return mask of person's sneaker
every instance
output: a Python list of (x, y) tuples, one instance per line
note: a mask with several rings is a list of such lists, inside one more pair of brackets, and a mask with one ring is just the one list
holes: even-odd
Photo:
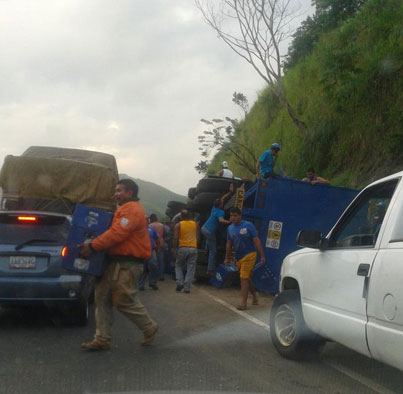
[(156, 285), (150, 285), (150, 288), (153, 290), (158, 290), (158, 286)]
[(183, 289), (183, 285), (177, 285), (176, 290), (178, 292), (179, 292)]
[(190, 290), (189, 289), (185, 289), (184, 292), (184, 293), (188, 293), (186, 294), (190, 293)]
[(148, 345), (152, 343), (155, 337), (155, 335), (158, 330), (158, 326), (155, 322), (154, 324), (150, 330), (146, 333), (145, 332), (144, 337), (141, 343), (142, 346)]
[(81, 346), (83, 349), (88, 350), (108, 350), (110, 349), (110, 345), (108, 343), (104, 343), (94, 339), (93, 341), (86, 343), (82, 343)]

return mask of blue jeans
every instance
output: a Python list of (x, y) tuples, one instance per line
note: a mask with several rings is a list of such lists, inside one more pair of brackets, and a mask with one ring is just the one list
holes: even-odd
[(216, 267), (215, 259), (216, 257), (216, 237), (215, 233), (211, 233), (203, 227), (201, 231), (204, 236), (205, 236), (206, 240), (206, 249), (208, 249), (208, 271), (214, 271)]
[[(197, 258), (197, 249), (189, 247), (180, 247), (177, 251), (175, 266), (176, 278), (177, 278), (176, 282), (178, 286), (184, 286), (184, 290), (189, 290), (194, 277)], [(184, 279), (183, 275), (183, 270), (186, 269), (186, 275)]]
[(162, 247), (161, 247), (156, 255), (158, 264), (158, 266), (159, 277), (162, 281), (164, 278), (164, 255)]
[(149, 276), (149, 285), (152, 286), (156, 285), (157, 277), (158, 279), (159, 273), (157, 259), (155, 250), (153, 250), (152, 253), (151, 257), (145, 262), (143, 271), (140, 275), (138, 279), (137, 286), (140, 288), (144, 288), (144, 286), (147, 275)]

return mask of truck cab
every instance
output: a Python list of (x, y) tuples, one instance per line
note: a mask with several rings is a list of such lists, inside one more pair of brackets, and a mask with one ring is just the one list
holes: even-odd
[(377, 181), (364, 188), (348, 207), (328, 234), (324, 237), (320, 232), (309, 230), (301, 231), (297, 238), (298, 245), (305, 248), (287, 256), (282, 265), (280, 276), (280, 291), (273, 304), (270, 321), (272, 339), (276, 348), (283, 356), (294, 359), (299, 358), (310, 351), (318, 350), (328, 340), (336, 341), (367, 356), (384, 362), (403, 370), (403, 289), (401, 285), (403, 274), (403, 266), (400, 262), (403, 258), (403, 195), (401, 178), (403, 171)]

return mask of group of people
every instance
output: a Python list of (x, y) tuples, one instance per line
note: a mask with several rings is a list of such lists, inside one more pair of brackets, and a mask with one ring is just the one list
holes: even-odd
[[(95, 239), (78, 246), (82, 257), (87, 258), (94, 252), (105, 252), (105, 266), (102, 276), (97, 278), (95, 286), (95, 321), (96, 327), (94, 337), (91, 341), (82, 343), (82, 348), (89, 350), (105, 350), (110, 348), (111, 339), (112, 311), (113, 305), (143, 332), (142, 345), (148, 345), (153, 342), (159, 326), (150, 316), (138, 297), (137, 289), (144, 290), (144, 284), (148, 274), (150, 287), (154, 290), (158, 290), (157, 279), (164, 280), (163, 254), (166, 242), (172, 240), (172, 245), (167, 246), (175, 260), (176, 292), (189, 293), (194, 277), (197, 259), (197, 237), (199, 229), (190, 212), (184, 208), (181, 212), (181, 219), (173, 229), (158, 222), (156, 215), (151, 215), (148, 221), (138, 197), (138, 186), (132, 179), (122, 179), (116, 184), (114, 196), (118, 205), (109, 229)], [(265, 262), (265, 255), (253, 223), (242, 220), (241, 211), (235, 207), (230, 209), (230, 220), (225, 220), (223, 207), (225, 199), (233, 193), (232, 183), (229, 191), (220, 198), (215, 201), (210, 216), (201, 229), (208, 249), (208, 273), (212, 275), (216, 265), (216, 232), (220, 223), (227, 225), (226, 248), (224, 264), (230, 264), (232, 250), (234, 250), (236, 263), (240, 274), (241, 286), (241, 299), (237, 308), (241, 310), (246, 309), (248, 294), (252, 293), (252, 304), (257, 304), (258, 300), (251, 281), (251, 274), (259, 252), (261, 264)], [(265, 151), (260, 157), (256, 166), (257, 174), (264, 178), (270, 177), (276, 164), (276, 158), (281, 148), (278, 143), (273, 143), (270, 150)], [(309, 168), (304, 182), (328, 184), (327, 180), (316, 176), (313, 168)], [(233, 174), (228, 168), (228, 163), (224, 162), (221, 176), (232, 178)], [(284, 171), (277, 166), (284, 177)]]
[[(262, 177), (260, 178), (266, 179), (275, 174), (275, 169), (277, 169), (280, 175), (284, 177), (288, 176), (276, 160), (281, 149), (281, 145), (275, 142), (271, 146), (271, 148), (263, 152), (260, 156), (256, 163), (256, 178)], [(327, 185), (331, 183), (322, 177), (316, 176), (315, 171), (313, 167), (309, 167), (306, 171), (306, 177), (301, 180), (309, 183), (312, 185), (319, 184), (323, 184)], [(226, 178), (234, 178), (233, 172), (229, 168), (227, 160), (221, 163), (221, 168), (218, 173), (219, 176)]]

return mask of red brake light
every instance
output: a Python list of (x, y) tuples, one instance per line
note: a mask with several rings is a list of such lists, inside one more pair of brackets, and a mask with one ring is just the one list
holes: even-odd
[(24, 222), (36, 222), (38, 219), (38, 217), (34, 216), (18, 216), (18, 220)]
[(67, 248), (68, 247), (64, 246), (61, 251), (61, 256), (64, 257), (66, 256), (67, 252)]

